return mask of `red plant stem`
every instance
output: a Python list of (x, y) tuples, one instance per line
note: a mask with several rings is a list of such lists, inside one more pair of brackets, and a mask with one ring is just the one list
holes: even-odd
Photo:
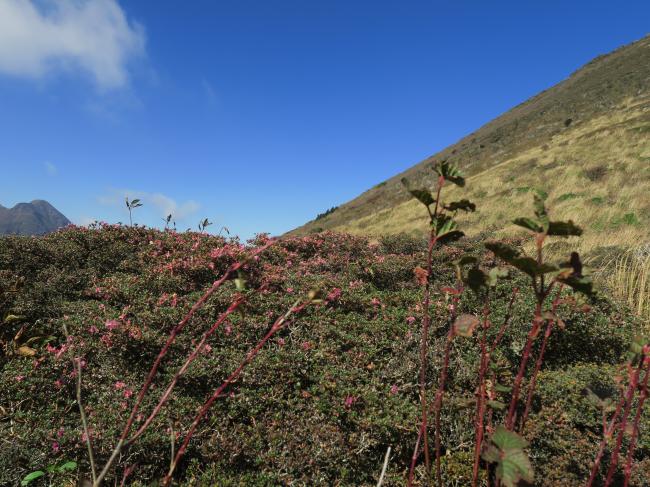
[(244, 297), (240, 295), (234, 300), (226, 311), (222, 313), (218, 319), (209, 330), (204, 333), (199, 343), (188, 357), (185, 362), (173, 377), (170, 383), (152, 412), (146, 420), (128, 441), (128, 445), (132, 443), (141, 436), (168, 400), (176, 384), (181, 376), (185, 373), (187, 369), (199, 354), (208, 338), (212, 335), (227, 318), (232, 313), (245, 301)]
[[(532, 400), (536, 385), (536, 380), (542, 364), (547, 343), (552, 331), (554, 320), (550, 319), (547, 324), (540, 351), (538, 355), (533, 373), (531, 377), (527, 398), (523, 415), (522, 416), (520, 433), (523, 433), (529, 412), (532, 404)], [(552, 313), (555, 314), (559, 305), (563, 285), (560, 285), (555, 298), (552, 304)]]
[(585, 487), (592, 487), (598, 473), (600, 465), (608, 440), (613, 432), (624, 403), (625, 403), (625, 395), (618, 402), (608, 427), (606, 419), (605, 412), (603, 412), (603, 437), (600, 443), (598, 451), (588, 480)]
[(428, 247), (427, 264), (427, 279), (425, 285), (423, 305), (424, 309), (420, 348), (420, 387), (421, 409), (421, 426), (425, 459), (425, 463), (427, 474), (427, 479), (429, 478), (430, 466), (430, 462), (428, 438), (428, 428), (426, 386), (427, 359), (428, 343), (428, 336), (430, 324), (430, 278), (432, 271), (432, 254), (436, 241), (436, 237), (432, 229)]
[(503, 336), (512, 316), (512, 312), (514, 303), (517, 296), (519, 292), (519, 288), (514, 288), (512, 294), (508, 307), (508, 309), (502, 325), (499, 330), (499, 331), (492, 344), (489, 351), (490, 357), (500, 342)]
[(649, 393), (648, 388), (648, 383), (650, 375), (650, 357), (645, 357), (641, 359), (646, 361), (648, 365), (641, 385), (639, 401), (637, 407), (634, 419), (633, 427), (631, 435), (630, 442), (628, 449), (626, 463), (624, 473), (624, 487), (628, 487), (632, 471), (632, 461), (638, 435), (640, 420), (644, 403), (647, 398)]
[[(208, 299), (227, 279), (231, 274), (243, 266), (243, 262), (236, 262), (229, 267), (221, 278), (214, 283), (192, 307), (182, 320), (177, 324), (171, 332), (167, 341), (157, 356), (143, 385), (138, 395), (128, 420), (119, 439), (126, 440), (131, 427), (143, 399), (147, 392), (158, 369), (159, 365), (178, 335), (197, 311), (203, 307)], [(272, 245), (274, 241), (272, 240), (257, 249), (250, 255), (253, 257)]]
[[(184, 317), (174, 328), (171, 332), (167, 341), (157, 356), (137, 397), (130, 415), (126, 423), (119, 440), (104, 467), (93, 483), (94, 487), (99, 486), (115, 460), (116, 460), (122, 448), (127, 442), (127, 438), (140, 406), (151, 385), (160, 363), (175, 340), (176, 336), (180, 333), (196, 312), (202, 308), (208, 299), (227, 279), (231, 274), (243, 266), (244, 262), (240, 261), (233, 264), (229, 267), (221, 278), (216, 281), (192, 307)], [(259, 247), (252, 252), (250, 257), (254, 257), (265, 250), (276, 241), (270, 239), (267, 243)]]
[(477, 390), (477, 402), (475, 422), (475, 446), (474, 457), (472, 486), (476, 487), (478, 483), (478, 478), (481, 446), (483, 441), (485, 412), (485, 392), (486, 386), (485, 381), (485, 377), (489, 360), (489, 355), (487, 349), (487, 331), (489, 327), (489, 300), (484, 307), (483, 333), (480, 340), (481, 354), (479, 372), (479, 384)]
[(412, 487), (414, 475), (415, 466), (419, 453), (420, 442), (423, 434), (424, 423), (421, 423), (417, 439), (415, 445), (411, 460), (407, 484), (407, 487)]
[(541, 301), (538, 300), (532, 326), (528, 334), (527, 341), (522, 356), (518, 373), (514, 381), (512, 395), (505, 425), (507, 429), (512, 430), (513, 427), (515, 411), (518, 400), (521, 385), (530, 355), (533, 342), (539, 331), (542, 321)]
[[(440, 449), (440, 418), (442, 402), (447, 378), (449, 361), (454, 335), (453, 324), (455, 311), (452, 312), (451, 324), (447, 336), (444, 359), (438, 388), (436, 392), (434, 403), (435, 441), (436, 478), (438, 487), (442, 487)], [(454, 310), (458, 300), (458, 298), (454, 296)]]
[(644, 364), (644, 360), (641, 360), (640, 364), (634, 371), (629, 383), (625, 399), (626, 403), (625, 407), (619, 428), (619, 431), (614, 449), (612, 452), (610, 463), (605, 483), (605, 487), (610, 485), (617, 467), (618, 461), (623, 439), (627, 426), (627, 422), (632, 405), (632, 400), (638, 384), (639, 376)]
[(175, 468), (182, 457), (198, 425), (216, 399), (221, 396), (222, 392), (239, 376), (242, 371), (257, 355), (262, 348), (275, 333), (282, 328), (284, 324), (291, 314), (297, 314), (312, 302), (309, 299), (301, 304), (299, 299), (289, 309), (285, 314), (278, 318), (267, 333), (257, 344), (254, 348), (249, 351), (244, 359), (231, 375), (217, 388), (209, 399), (204, 404), (199, 412), (194, 419), (188, 431), (184, 440), (175, 456), (168, 473), (163, 480), (163, 486), (169, 485)]

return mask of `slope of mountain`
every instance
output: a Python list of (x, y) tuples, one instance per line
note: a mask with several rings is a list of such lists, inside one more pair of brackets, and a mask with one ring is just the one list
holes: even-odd
[(46, 201), (42, 200), (35, 200), (29, 203), (18, 203), (14, 207), (9, 209), (0, 205), (0, 235), (39, 235), (51, 232), (72, 223), (67, 218)]
[(420, 233), (426, 230), (428, 220), (423, 209), (409, 197), (399, 180), (406, 175), (417, 186), (433, 187), (434, 179), (431, 169), (432, 162), (446, 159), (460, 166), (468, 178), (467, 188), (448, 190), (447, 199), (465, 197), (477, 202), (478, 212), (459, 219), (466, 233), (490, 232), (500, 234), (514, 231), (507, 222), (530, 206), (530, 190), (537, 187), (549, 193), (549, 202), (557, 217), (571, 217), (587, 229), (582, 245), (589, 247), (648, 241), (650, 234), (650, 64), (650, 35), (642, 39), (593, 60), (560, 83), (519, 105), (437, 154), (369, 190), (333, 211), (291, 232), (301, 234), (324, 230), (333, 230), (372, 235), (403, 232)]

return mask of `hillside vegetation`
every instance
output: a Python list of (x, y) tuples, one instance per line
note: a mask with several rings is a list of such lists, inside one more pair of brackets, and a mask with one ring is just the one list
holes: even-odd
[[(0, 239), (0, 311), (3, 317), (0, 395), (0, 485), (16, 485), (31, 472), (43, 472), (33, 485), (46, 479), (56, 485), (72, 485), (91, 474), (75, 390), (78, 377), (97, 465), (104, 465), (114, 447), (153, 360), (173, 330), (190, 309), (236, 261), (244, 262), (243, 274), (234, 273), (196, 312), (169, 350), (135, 419), (134, 430), (140, 428), (188, 353), (198, 345), (197, 359), (179, 380), (171, 398), (138, 440), (121, 452), (106, 478), (109, 485), (127, 476), (127, 484), (144, 485), (163, 477), (170, 464), (170, 435), (177, 450), (200, 406), (239, 364), (275, 321), (316, 287), (321, 289), (319, 301), (296, 313), (264, 346), (243, 372), (214, 402), (190, 442), (173, 478), (183, 485), (375, 485), (387, 447), (392, 449), (384, 485), (404, 485), (419, 424), (420, 329), (423, 311), (421, 277), (413, 271), (426, 263), (427, 244), (420, 238), (385, 237), (375, 244), (366, 238), (332, 233), (282, 239), (252, 259), (245, 256), (271, 242), (263, 235), (245, 245), (209, 235), (116, 226), (102, 226), (89, 229), (72, 227), (44, 237), (7, 237)], [(566, 290), (555, 311), (562, 319), (563, 329), (554, 331), (549, 340), (525, 434), (537, 486), (583, 486), (602, 437), (602, 414), (585, 393), (586, 388), (615, 402), (624, 391), (620, 367), (640, 325), (621, 306), (600, 297), (590, 304)], [(468, 486), (472, 475), (473, 406), (479, 350), (473, 338), (454, 340), (441, 418), (444, 485)], [(450, 324), (450, 295), (459, 313), (484, 314), (484, 299), (467, 291), (461, 299), (445, 286), (455, 286), (455, 272), (449, 262), (467, 253), (475, 254), (484, 270), (495, 268), (495, 256), (471, 239), (435, 249), (432, 263), (431, 332), (427, 354), (433, 366), (426, 371), (425, 388), (435, 391)], [(501, 279), (491, 294), (491, 341), (502, 321), (510, 325), (493, 357), (493, 380), (510, 385), (533, 317), (534, 297), (525, 274), (515, 272)], [(650, 483), (650, 412), (646, 409), (640, 421), (631, 486), (642, 486)], [(492, 390), (488, 432), (504, 417), (498, 399), (508, 394)], [(198, 343), (202, 334), (239, 299), (241, 303), (205, 342)], [(424, 485), (424, 465), (417, 461), (414, 484)]]
[[(428, 223), (421, 218), (418, 204), (409, 198), (400, 181), (404, 176), (421, 186), (433, 187), (434, 181), (430, 168), (433, 161), (447, 160), (459, 166), (465, 173), (472, 189), (467, 195), (480, 208), (460, 221), (468, 234), (512, 235), (517, 230), (508, 224), (522, 208), (530, 205), (530, 191), (536, 188), (549, 193), (549, 203), (560, 217), (568, 215), (585, 228), (585, 237), (572, 244), (589, 257), (610, 246), (633, 247), (650, 243), (650, 69), (650, 36), (606, 55), (596, 58), (564, 81), (521, 104), (441, 152), (369, 190), (355, 199), (338, 207), (335, 211), (292, 232), (302, 234), (323, 230), (334, 230), (372, 236), (404, 232), (423, 235)], [(453, 191), (447, 195), (452, 199), (459, 195)]]

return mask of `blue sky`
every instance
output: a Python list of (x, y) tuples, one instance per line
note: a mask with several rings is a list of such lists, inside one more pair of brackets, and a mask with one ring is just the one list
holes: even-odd
[(76, 223), (128, 221), (123, 195), (142, 198), (145, 206), (136, 210), (136, 222), (160, 226), (162, 217), (172, 211), (181, 229), (194, 226), (204, 217), (246, 238), (261, 231), (279, 234), (312, 219), (318, 213), (346, 201), (452, 143), (513, 106), (556, 83), (594, 57), (650, 33), (650, 1), (529, 1), (201, 0), (1, 0), (0, 17), (0, 204), (11, 207), (18, 202), (45, 198)]

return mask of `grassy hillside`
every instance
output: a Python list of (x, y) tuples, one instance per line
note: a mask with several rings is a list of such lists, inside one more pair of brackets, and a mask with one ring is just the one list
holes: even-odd
[(364, 193), (330, 213), (295, 230), (294, 235), (323, 230), (334, 230), (366, 235), (406, 232), (416, 234), (425, 232), (426, 221), (416, 203), (409, 198), (399, 180), (404, 176), (421, 185), (433, 186), (432, 160), (448, 160), (459, 166), (469, 178), (471, 192), (467, 194), (480, 210), (465, 219), (463, 227), (471, 234), (492, 233), (498, 227), (500, 234), (515, 232), (514, 228), (501, 229), (524, 206), (529, 205), (531, 187), (549, 192), (549, 201), (558, 216), (570, 215), (586, 228), (586, 237), (580, 241), (579, 248), (588, 253), (610, 245), (633, 246), (650, 242), (650, 116), (650, 36), (639, 41), (597, 58), (573, 74), (566, 80), (521, 104), (439, 153)]

